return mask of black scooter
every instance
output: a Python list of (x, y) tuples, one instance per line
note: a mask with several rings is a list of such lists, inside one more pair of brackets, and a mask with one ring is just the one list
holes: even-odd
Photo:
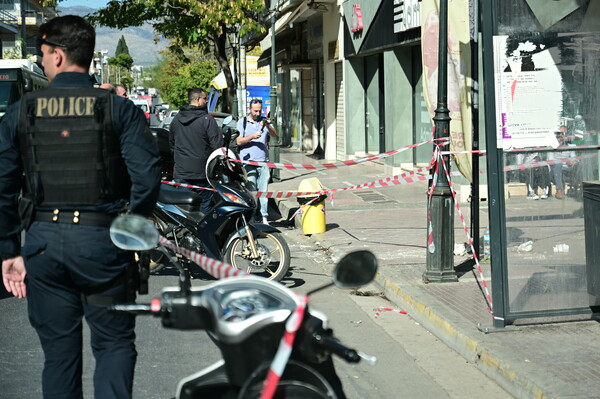
[[(153, 300), (151, 304), (131, 304), (113, 305), (111, 310), (160, 317), (164, 327), (185, 330), (206, 330), (221, 351), (223, 359), (212, 365), (181, 380), (178, 385), (176, 399), (205, 398), (228, 398), (245, 399), (260, 398), (265, 386), (271, 387), (275, 398), (336, 399), (346, 398), (330, 356), (334, 354), (349, 362), (364, 360), (374, 364), (376, 359), (344, 346), (327, 326), (327, 316), (309, 307), (299, 295), (284, 286), (263, 278), (246, 276), (228, 278), (200, 287), (191, 287), (186, 279), (180, 279), (180, 287), (164, 288), (161, 297)], [(333, 282), (313, 290), (307, 296), (334, 284), (342, 288), (357, 288), (373, 280), (377, 269), (377, 262), (373, 254), (367, 251), (357, 251), (342, 258), (333, 272)], [(159, 237), (151, 223), (143, 218), (129, 215), (117, 218), (111, 228), (111, 238), (119, 248), (137, 251), (154, 247)], [(294, 320), (293, 316), (302, 318), (287, 361), (283, 365), (280, 381), (265, 385), (267, 375), (272, 376), (272, 364), (282, 353), (279, 347), (289, 318)]]
[[(224, 134), (226, 146), (213, 152), (209, 158), (206, 168), (208, 180), (215, 191), (213, 198), (214, 205), (208, 213), (204, 214), (200, 211), (201, 197), (197, 192), (184, 188), (163, 184), (152, 218), (159, 232), (177, 245), (202, 254), (214, 259), (221, 260), (247, 272), (278, 281), (285, 276), (289, 267), (291, 257), (288, 245), (279, 230), (269, 225), (253, 222), (253, 215), (256, 208), (256, 200), (246, 187), (247, 181), (246, 171), (240, 162), (230, 161), (237, 156), (228, 148), (232, 139), (231, 130), (225, 127)], [(153, 251), (149, 267), (152, 274), (160, 271), (167, 263), (167, 258), (161, 252)], [(222, 126), (227, 126), (230, 121), (226, 118)]]

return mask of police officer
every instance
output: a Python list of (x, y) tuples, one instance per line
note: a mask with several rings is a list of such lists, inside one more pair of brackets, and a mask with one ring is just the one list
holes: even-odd
[[(133, 255), (117, 248), (111, 243), (108, 228), (115, 215), (126, 209), (142, 215), (150, 215), (158, 195), (160, 181), (159, 155), (143, 116), (131, 102), (101, 89), (95, 89), (88, 73), (95, 45), (95, 30), (82, 17), (67, 15), (41, 25), (38, 40), (43, 58), (42, 65), (50, 82), (48, 87), (26, 95), (7, 111), (0, 125), (0, 254), (2, 258), (2, 277), (5, 288), (19, 299), (27, 296), (30, 322), (37, 331), (45, 356), (42, 384), (44, 398), (82, 398), (82, 317), (86, 319), (91, 331), (91, 344), (96, 363), (94, 378), (95, 398), (131, 398), (136, 352), (133, 316), (110, 313), (105, 304), (133, 299), (127, 283)], [(24, 247), (20, 247), (18, 240), (22, 220), (26, 224), (27, 232)], [(22, 189), (24, 201), (17, 200)], [(20, 218), (17, 208), (25, 210)]]

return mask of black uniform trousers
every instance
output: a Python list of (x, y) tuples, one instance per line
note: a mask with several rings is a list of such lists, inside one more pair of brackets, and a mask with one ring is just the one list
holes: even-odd
[(90, 328), (92, 350), (96, 363), (94, 375), (94, 395), (95, 399), (108, 398), (131, 398), (134, 371), (137, 354), (135, 347), (135, 316), (109, 312), (105, 305), (88, 304), (86, 300), (82, 300), (82, 292), (92, 292), (97, 295), (126, 299), (126, 279), (122, 277), (132, 261), (132, 253), (118, 249), (110, 240), (108, 228), (61, 223), (43, 222), (34, 222), (28, 230), (22, 253), (25, 259), (27, 272), (27, 295), (30, 322), (37, 332), (45, 355), (42, 383), (44, 398), (82, 398), (82, 320), (84, 316)]

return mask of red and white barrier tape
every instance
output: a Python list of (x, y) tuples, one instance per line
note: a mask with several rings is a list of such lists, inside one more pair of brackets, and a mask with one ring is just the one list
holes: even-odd
[(241, 277), (250, 275), (248, 273), (226, 263), (207, 257), (198, 253), (176, 245), (172, 242), (164, 237), (161, 236), (159, 240), (162, 245), (175, 252), (183, 255), (197, 264), (205, 271), (212, 276), (218, 279), (240, 276)]
[(316, 164), (282, 163), (236, 160), (232, 160), (234, 161), (255, 166), (266, 166), (270, 168), (296, 170), (300, 169), (311, 170), (324, 170), (333, 169), (345, 166), (352, 166), (364, 163), (383, 159), (420, 146), (431, 143), (448, 143), (448, 138), (439, 138), (424, 142), (410, 145), (402, 148), (384, 153), (377, 154), (351, 160), (341, 161), (333, 163)]
[(298, 330), (301, 324), (305, 314), (306, 305), (308, 301), (308, 297), (304, 295), (300, 295), (300, 303), (292, 315), (288, 318), (286, 322), (284, 334), (281, 340), (277, 351), (270, 366), (263, 388), (261, 395), (261, 399), (271, 399), (275, 392), (279, 381), (291, 354), (293, 348), (293, 344)]
[(401, 314), (408, 315), (408, 312), (403, 310), (390, 308), (384, 307), (378, 307), (376, 310), (374, 318), (376, 318), (376, 319), (380, 316), (383, 311), (400, 313)]
[[(429, 170), (431, 167), (426, 167), (410, 172), (385, 178), (375, 181), (364, 183), (353, 186), (334, 189), (323, 189), (319, 191), (311, 192), (300, 192), (296, 191), (282, 192), (252, 192), (258, 198), (262, 197), (267, 198), (287, 198), (299, 196), (312, 196), (324, 194), (333, 194), (337, 192), (363, 189), (370, 188), (381, 188), (394, 186), (404, 184), (409, 184), (421, 181), (429, 180), (432, 177), (428, 175), (423, 175), (411, 176), (425, 170)], [(450, 173), (453, 176), (458, 176), (462, 175), (459, 171)]]
[(180, 187), (208, 190), (212, 191), (216, 191), (216, 189), (210, 187), (206, 187), (198, 186), (190, 184), (180, 183), (173, 181), (161, 180), (161, 183), (173, 186)]
[(588, 155), (583, 155), (577, 156), (570, 158), (560, 158), (555, 160), (537, 161), (529, 162), (525, 164), (508, 165), (503, 168), (504, 171), (525, 170), (538, 167), (555, 165), (559, 164), (572, 162), (575, 161), (579, 161), (586, 158), (590, 158), (596, 156), (596, 154), (590, 154)]

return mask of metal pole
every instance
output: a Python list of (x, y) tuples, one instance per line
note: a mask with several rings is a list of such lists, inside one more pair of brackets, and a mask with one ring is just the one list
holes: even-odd
[[(471, 75), (473, 87), (471, 94), (472, 98), (472, 150), (476, 151), (480, 149), (479, 140), (479, 73), (478, 46), (479, 42), (478, 38), (479, 26), (479, 0), (473, 0), (473, 33), (471, 45)], [(474, 152), (472, 155), (472, 170), (471, 213), (471, 231), (473, 246), (477, 254), (478, 259), (482, 259), (483, 251), (480, 251), (480, 241), (479, 237), (480, 225), (480, 194), (479, 185), (480, 181), (479, 172), (479, 154)]]
[(233, 35), (234, 39), (232, 44), (233, 50), (234, 77), (233, 105), (232, 116), (236, 119), (238, 119), (239, 113), (238, 114), (239, 109), (238, 104), (238, 96), (239, 92), (238, 88), (239, 82), (238, 50), (239, 42), (239, 37), (236, 37), (237, 33), (238, 32), (234, 32)]
[(240, 59), (239, 57), (240, 69), (239, 73), (240, 79), (238, 85), (240, 89), (239, 94), (239, 110), (238, 114), (241, 116), (245, 115), (247, 111), (247, 95), (246, 72), (247, 68), (246, 59), (246, 50), (244, 46), (240, 46)]
[(21, 37), (22, 41), (21, 46), (21, 51), (22, 59), (26, 59), (27, 57), (27, 51), (26, 46), (27, 48), (26, 26), (26, 22), (25, 1), (21, 0), (20, 7), (21, 5)]
[[(272, 121), (274, 129), (277, 130), (278, 126), (277, 125), (277, 81), (276, 46), (276, 33), (275, 29), (277, 5), (277, 1), (274, 0), (271, 17), (271, 52), (270, 81), (271, 85), (270, 90), (270, 98), (271, 106), (270, 117)], [(275, 162), (279, 162), (281, 132), (278, 130), (279, 138), (271, 138), (269, 152), (270, 161)], [(272, 177), (273, 181), (280, 181), (280, 174), (278, 169), (272, 169)]]
[[(448, 180), (442, 164), (439, 164), (436, 181), (432, 181), (434, 188), (431, 200), (428, 204), (434, 241), (432, 246), (427, 245), (427, 257), (426, 270), (422, 277), (425, 282), (454, 282), (458, 281), (454, 268), (453, 250), (454, 244), (454, 214), (453, 199)], [(449, 132), (450, 118), (447, 106), (447, 48), (448, 0), (440, 0), (439, 30), (438, 69), (438, 84), (437, 105), (434, 118), (435, 138), (449, 138)], [(445, 170), (450, 171), (449, 155), (445, 155), (440, 158), (440, 162), (446, 165)], [(441, 146), (442, 151), (449, 151), (449, 144)]]

